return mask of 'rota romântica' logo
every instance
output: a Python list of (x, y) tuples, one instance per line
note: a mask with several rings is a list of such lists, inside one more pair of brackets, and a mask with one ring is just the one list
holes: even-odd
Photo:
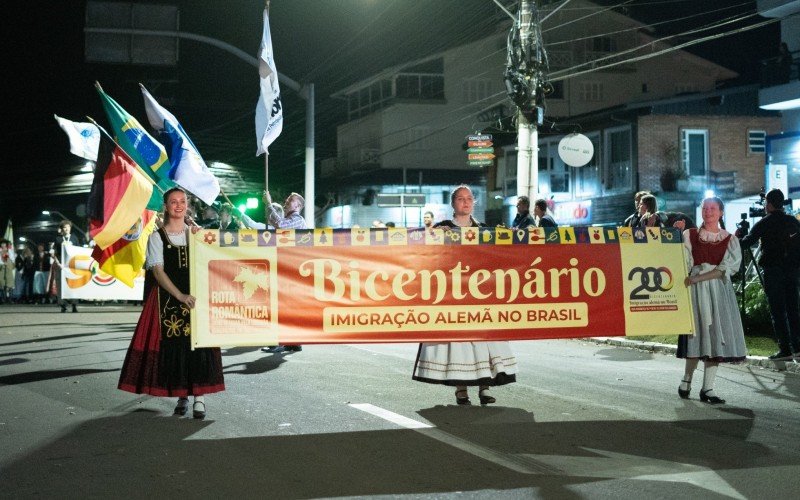
[(270, 269), (269, 262), (265, 260), (215, 260), (209, 262), (209, 312), (211, 331), (215, 333), (241, 333), (252, 327), (262, 328), (271, 326), (270, 280)]

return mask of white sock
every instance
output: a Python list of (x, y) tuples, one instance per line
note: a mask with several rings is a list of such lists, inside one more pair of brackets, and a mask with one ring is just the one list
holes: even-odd
[(718, 369), (718, 363), (705, 363), (704, 368), (703, 391), (707, 393), (713, 392), (717, 369)]
[(197, 403), (199, 402), (204, 404), (204, 396), (200, 395), (194, 397), (194, 402)]

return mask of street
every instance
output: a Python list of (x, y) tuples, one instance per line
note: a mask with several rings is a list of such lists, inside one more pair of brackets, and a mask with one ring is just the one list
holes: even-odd
[(81, 305), (79, 314), (60, 314), (57, 306), (1, 306), (0, 317), (0, 488), (3, 498), (162, 498), (183, 495), (204, 498), (315, 498), (319, 497), (508, 498), (797, 498), (800, 480), (800, 376), (755, 367), (722, 365), (715, 389), (729, 404), (714, 407), (698, 401), (703, 373), (696, 372), (690, 400), (678, 399), (677, 390), (684, 362), (671, 356), (597, 344), (588, 340), (530, 341), (512, 343), (519, 365), (518, 383), (492, 389), (498, 403), (484, 408), (477, 404), (477, 389), (469, 390), (474, 407), (455, 406), (454, 389), (411, 381), (417, 344), (307, 345), (300, 353), (268, 354), (252, 347), (223, 349), (226, 392), (206, 396), (208, 416), (203, 422), (171, 415), (176, 400), (131, 394), (116, 389), (119, 373), (140, 309), (112, 303), (104, 306)]

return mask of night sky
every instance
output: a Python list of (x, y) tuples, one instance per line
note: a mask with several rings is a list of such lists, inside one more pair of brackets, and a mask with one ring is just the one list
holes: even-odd
[[(43, 219), (41, 209), (54, 209), (74, 218), (77, 205), (85, 202), (86, 195), (49, 197), (45, 179), (58, 179), (77, 170), (83, 161), (69, 154), (67, 140), (52, 117), (53, 113), (80, 122), (88, 114), (105, 126), (106, 119), (93, 86), (95, 80), (142, 123), (147, 123), (137, 83), (142, 82), (181, 122), (207, 161), (223, 161), (251, 172), (263, 167), (263, 159), (255, 157), (254, 108), (259, 90), (255, 69), (216, 48), (181, 40), (179, 66), (172, 68), (91, 64), (84, 62), (84, 35), (85, 1), (33, 1), (9, 3), (3, 20), (5, 76), (3, 107), (0, 200), (0, 231), (4, 228), (9, 215), (14, 219), (17, 237)], [(317, 98), (317, 160), (335, 156), (335, 126), (344, 121), (345, 103), (330, 99), (330, 94), (383, 69), (488, 35), (497, 21), (507, 16), (490, 0), (272, 0), (270, 12), (277, 69), (297, 82), (315, 82)], [(164, 2), (181, 7), (181, 30), (221, 39), (255, 56), (260, 42), (263, 0), (187, 1)], [(656, 35), (679, 33), (695, 26), (755, 10), (755, 1), (721, 0), (622, 0), (595, 2), (604, 5), (621, 5), (625, 13), (645, 23), (663, 23), (703, 12), (707, 15), (657, 25)], [(304, 102), (283, 87), (285, 130), (270, 149), (270, 189), (280, 193), (302, 189), (304, 153)], [(742, 82), (757, 81), (759, 61), (776, 53), (780, 30), (777, 25), (694, 47), (689, 50), (742, 74)], [(516, 13), (516, 2), (504, 0), (503, 4)], [(739, 25), (752, 24), (763, 18), (754, 17)]]

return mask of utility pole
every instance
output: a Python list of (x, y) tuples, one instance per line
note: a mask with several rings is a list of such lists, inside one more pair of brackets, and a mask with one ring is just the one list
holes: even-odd
[(505, 80), (508, 94), (518, 107), (518, 120), (517, 195), (527, 195), (532, 203), (538, 196), (538, 127), (543, 121), (543, 92), (542, 87), (544, 76), (543, 70), (545, 66), (540, 24), (534, 0), (521, 0), (518, 15), (509, 37), (508, 58)]

